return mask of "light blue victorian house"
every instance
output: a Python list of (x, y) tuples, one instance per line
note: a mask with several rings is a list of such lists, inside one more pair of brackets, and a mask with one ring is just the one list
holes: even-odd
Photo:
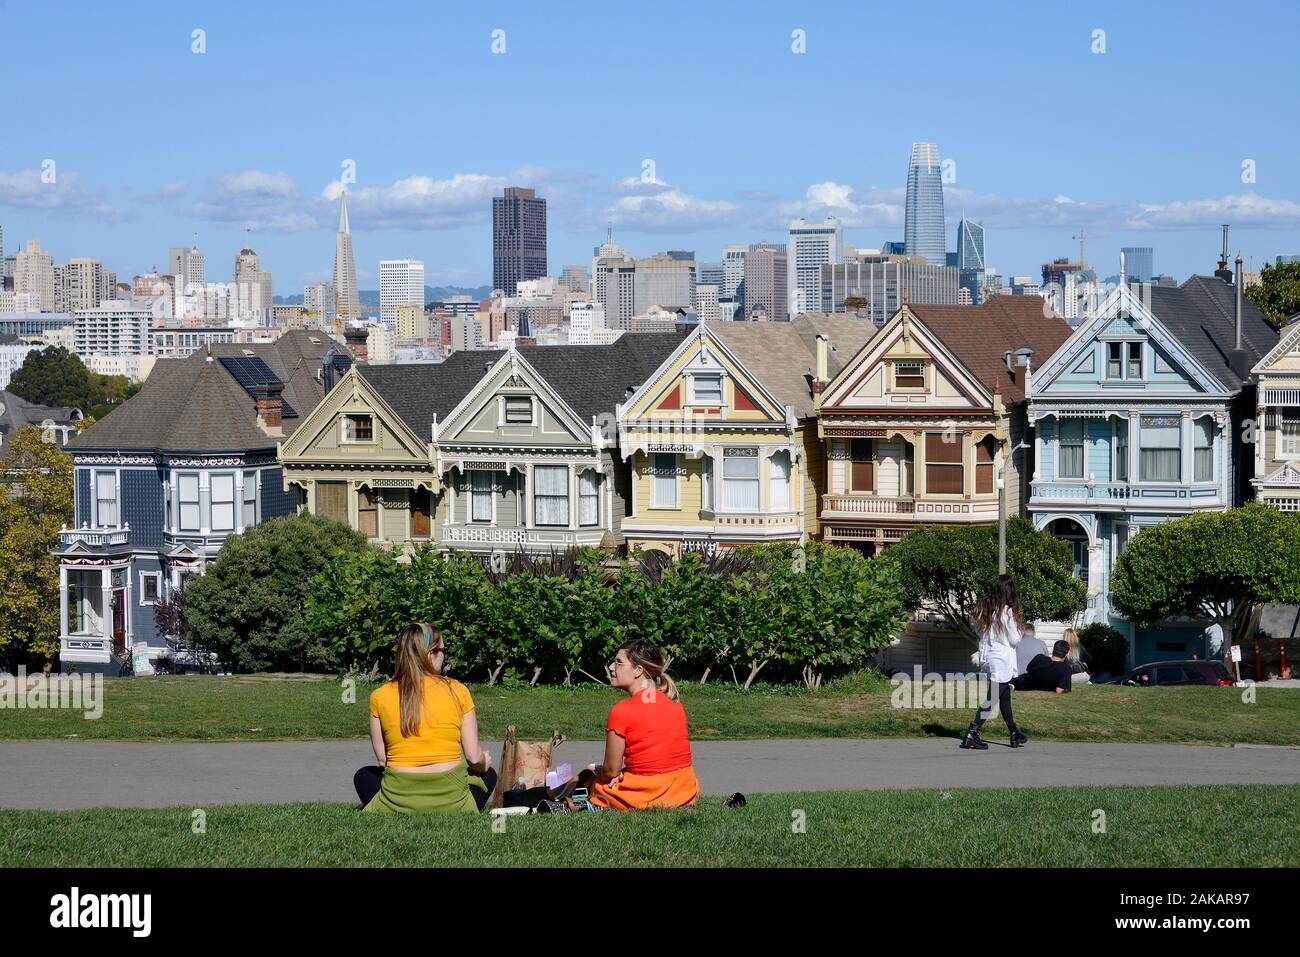
[(1117, 557), (1141, 529), (1199, 511), (1221, 511), (1240, 504), (1249, 494), (1254, 462), (1253, 449), (1242, 450), (1243, 422), (1256, 414), (1251, 367), (1277, 343), (1277, 334), (1261, 313), (1239, 295), (1232, 273), (1221, 267), (1214, 277), (1193, 276), (1178, 287), (1120, 286), (1034, 374), (1028, 420), (1035, 433), (1035, 468), (1028, 507), (1034, 525), (1066, 541), (1074, 550), (1078, 576), (1088, 585), (1088, 605), (1082, 623), (1107, 622), (1129, 638), (1131, 663), (1221, 655), (1217, 635), (1207, 635), (1204, 623), (1180, 620), (1142, 629), (1112, 610), (1109, 598), (1109, 577)]

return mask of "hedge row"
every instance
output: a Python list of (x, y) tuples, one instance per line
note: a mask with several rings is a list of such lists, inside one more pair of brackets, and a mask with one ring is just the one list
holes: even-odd
[(897, 569), (847, 548), (814, 543), (753, 546), (711, 556), (688, 553), (674, 563), (655, 553), (619, 562), (596, 550), (574, 550), (538, 559), (519, 553), (497, 567), (461, 552), (444, 557), (432, 546), (418, 546), (407, 560), (374, 548), (341, 552), (312, 581), (303, 619), (313, 647), (325, 650), (338, 667), (389, 672), (395, 634), (406, 621), (429, 621), (445, 632), (451, 671), (467, 680), (508, 683), (571, 682), (580, 674), (604, 680), (605, 666), (623, 641), (647, 637), (671, 656), (673, 673), (703, 681), (720, 674), (746, 688), (762, 673), (801, 678), (808, 687), (817, 687), (827, 674), (861, 666), (899, 634), (906, 620)]

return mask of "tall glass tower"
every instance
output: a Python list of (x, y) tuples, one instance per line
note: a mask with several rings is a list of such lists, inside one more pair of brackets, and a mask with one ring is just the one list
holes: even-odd
[(924, 256), (928, 264), (942, 266), (946, 263), (942, 182), (938, 149), (935, 143), (913, 143), (909, 167), (906, 198), (904, 247), (907, 255)]
[(968, 220), (963, 217), (959, 223), (957, 231), (957, 242), (956, 263), (959, 270), (959, 285), (969, 291), (972, 304), (980, 304), (983, 300), (983, 289), (986, 283), (985, 233), (982, 224)]

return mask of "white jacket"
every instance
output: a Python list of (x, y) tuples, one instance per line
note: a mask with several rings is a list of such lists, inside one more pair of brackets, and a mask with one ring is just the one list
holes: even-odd
[(990, 628), (980, 636), (978, 656), (980, 668), (995, 682), (1010, 682), (1017, 672), (1017, 662), (1014, 648), (1021, 640), (1020, 630), (1011, 608), (1003, 608), (1001, 613)]

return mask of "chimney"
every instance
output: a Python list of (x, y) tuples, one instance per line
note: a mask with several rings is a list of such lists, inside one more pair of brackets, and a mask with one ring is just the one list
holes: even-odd
[(1229, 260), (1229, 254), (1228, 237), (1229, 225), (1222, 225), (1222, 250), (1220, 258), (1218, 262), (1218, 267), (1214, 273), (1215, 277), (1229, 283), (1233, 282), (1233, 274), (1228, 270)]
[(823, 334), (817, 334), (816, 339), (816, 358), (815, 375), (812, 390), (814, 395), (820, 395), (828, 382), (828, 338)]
[(1242, 278), (1242, 259), (1239, 254), (1234, 261), (1235, 269), (1235, 344), (1229, 355), (1230, 367), (1235, 375), (1244, 382), (1248, 378), (1250, 366), (1247, 353), (1243, 347), (1242, 304), (1243, 285)]
[(258, 427), (269, 436), (283, 436), (282, 418), (283, 406), (283, 385), (277, 382), (254, 385), (253, 394)]

